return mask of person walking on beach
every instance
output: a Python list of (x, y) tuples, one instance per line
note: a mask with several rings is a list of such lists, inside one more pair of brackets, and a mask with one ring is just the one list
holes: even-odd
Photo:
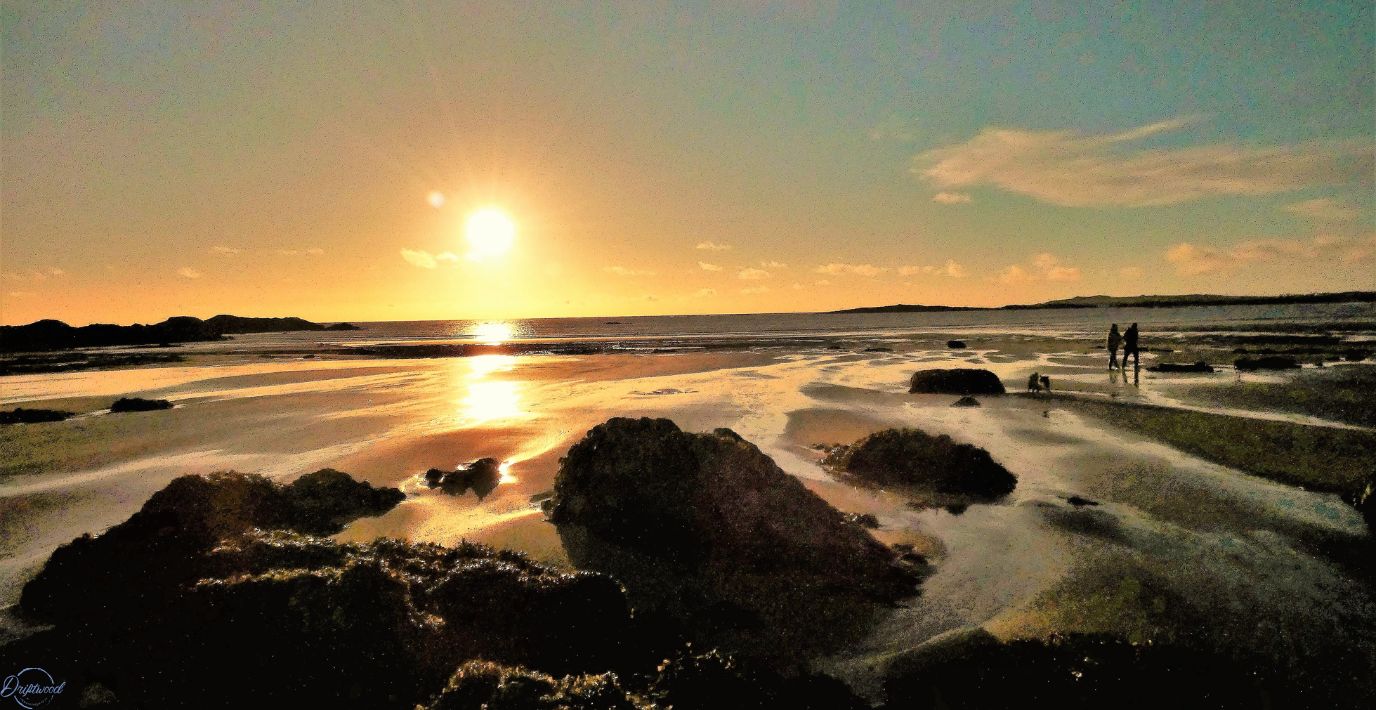
[(1107, 346), (1110, 357), (1109, 370), (1112, 370), (1119, 366), (1117, 359), (1117, 352), (1122, 339), (1117, 323), (1112, 324), (1108, 335)]
[(1139, 337), (1138, 324), (1134, 322), (1127, 330), (1124, 334), (1123, 355), (1122, 367), (1125, 369), (1129, 354), (1132, 355), (1134, 362), (1134, 370), (1140, 369), (1140, 354), (1138, 341)]

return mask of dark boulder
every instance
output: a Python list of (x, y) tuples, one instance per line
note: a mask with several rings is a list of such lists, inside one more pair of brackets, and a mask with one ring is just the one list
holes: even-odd
[(952, 349), (963, 349), (967, 347), (966, 341), (960, 340), (948, 340), (946, 344), (947, 348)]
[(988, 370), (973, 368), (953, 368), (924, 370), (913, 373), (909, 393), (970, 395), (975, 394), (1005, 394), (1005, 388), (997, 376)]
[(425, 477), (428, 487), (441, 489), (445, 493), (459, 497), (471, 489), (481, 501), (500, 484), (501, 476), (500, 464), (495, 458), (485, 457), (459, 467), (452, 471), (446, 472), (433, 468), (426, 472)]
[(824, 461), (828, 467), (870, 484), (901, 487), (918, 498), (917, 503), (924, 507), (960, 506), (993, 501), (1010, 493), (1016, 487), (1017, 477), (992, 459), (987, 451), (972, 445), (957, 443), (947, 436), (932, 436), (915, 429), (889, 429), (869, 435), (851, 446), (833, 450)]
[(973, 396), (966, 395), (960, 398), (951, 404), (952, 407), (979, 407), (983, 405)]
[(1213, 367), (1209, 365), (1204, 361), (1197, 361), (1191, 364), (1177, 363), (1160, 363), (1147, 368), (1150, 372), (1177, 373), (1211, 373), (1215, 371)]
[(1237, 370), (1244, 371), (1267, 370), (1298, 369), (1300, 365), (1293, 357), (1276, 355), (1252, 358), (1248, 357), (1239, 358), (1235, 361), (1234, 365)]
[(728, 430), (705, 434), (684, 433), (670, 420), (614, 418), (596, 427), (569, 450), (556, 477), (550, 514), (570, 559), (579, 567), (605, 572), (623, 581), (636, 608), (674, 620), (691, 638), (770, 660), (798, 660), (860, 634), (883, 605), (916, 593), (916, 575), (888, 549), (781, 469), (756, 447)]
[(396, 488), (375, 487), (365, 482), (355, 481), (346, 473), (327, 468), (303, 475), (281, 489), (287, 506), (287, 528), (308, 534), (327, 535), (341, 531), (347, 522), (360, 517), (382, 515), (403, 501), (406, 495)]
[(279, 486), (261, 477), (237, 474), (179, 478), (148, 501), (141, 511), (98, 537), (84, 536), (60, 548), (23, 591), (19, 609), (24, 618), (54, 626), (3, 649), (2, 658), (43, 657), (58, 665), (48, 670), (71, 681), (75, 693), (95, 682), (129, 707), (278, 707), (324, 703), (349, 707), (412, 708), (439, 690), (454, 669), (470, 659), (486, 659), (552, 673), (597, 673), (624, 668), (631, 658), (647, 659), (620, 585), (605, 576), (588, 572), (562, 572), (533, 562), (522, 555), (465, 543), (453, 548), (383, 540), (364, 545), (338, 543), (301, 534), (298, 530), (337, 529), (340, 509), (377, 510), (380, 500), (399, 500), (400, 492), (378, 497), (377, 490), (328, 470), (299, 479), (301, 485)]
[(170, 409), (174, 406), (169, 400), (134, 398), (120, 398), (111, 405), (110, 410), (113, 413), (154, 411)]
[(8, 411), (0, 412), (0, 424), (33, 423), (41, 423), (62, 421), (76, 415), (75, 413), (66, 411), (41, 409), (27, 409), (23, 407)]
[(1081, 708), (1151, 708), (1207, 705), (1212, 708), (1298, 707), (1333, 707), (1327, 704), (1298, 696), (1283, 692), (1284, 680), (1266, 666), (1246, 664), (1219, 654), (1168, 643), (1137, 643), (1105, 635), (1055, 635), (1046, 640), (1030, 639), (1001, 642), (981, 628), (950, 631), (890, 660), (885, 675), (886, 708), (1004, 708), (1027, 707)]

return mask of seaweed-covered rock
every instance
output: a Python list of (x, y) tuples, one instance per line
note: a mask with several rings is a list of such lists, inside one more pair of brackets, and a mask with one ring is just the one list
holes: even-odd
[(948, 340), (946, 344), (947, 348), (952, 349), (963, 349), (967, 347), (966, 341), (955, 339), (951, 340)]
[(769, 457), (728, 429), (708, 434), (685, 433), (670, 420), (614, 418), (596, 427), (570, 449), (557, 474), (550, 513), (569, 557), (577, 566), (609, 573), (625, 584), (635, 607), (673, 619), (690, 637), (763, 658), (796, 660), (858, 634), (881, 606), (916, 592), (916, 574), (896, 560), (896, 555), (780, 469)]
[(1027, 707), (1084, 708), (1156, 708), (1174, 706), (1223, 708), (1290, 707), (1327, 707), (1323, 704), (1282, 702), (1276, 692), (1281, 684), (1265, 677), (1266, 667), (1253, 667), (1213, 653), (1167, 644), (1139, 644), (1106, 635), (1058, 635), (1045, 640), (1016, 640), (1002, 644), (985, 630), (977, 628), (950, 631), (889, 662), (884, 683), (888, 708), (1004, 708)]
[(326, 535), (339, 532), (347, 522), (359, 517), (379, 515), (393, 508), (405, 498), (405, 494), (396, 488), (375, 487), (365, 482), (354, 481), (348, 474), (327, 468), (300, 476), (282, 489), (288, 505), (288, 528), (309, 534)]
[(901, 487), (918, 496), (920, 505), (934, 507), (967, 505), (973, 503), (990, 502), (1010, 493), (1016, 487), (1017, 477), (992, 459), (987, 451), (969, 444), (957, 443), (947, 436), (932, 436), (915, 429), (889, 429), (869, 435), (851, 446), (833, 450), (824, 461), (828, 467), (876, 485)]
[(72, 412), (58, 410), (36, 409), (28, 409), (20, 407), (9, 411), (0, 412), (0, 424), (33, 423), (42, 423), (62, 421), (76, 415)]
[[(230, 472), (178, 477), (151, 497), (137, 514), (96, 538), (86, 534), (57, 549), (40, 572), (23, 589), (19, 607), (29, 616), (46, 621), (87, 616), (106, 619), (118, 614), (153, 613), (168, 595), (180, 594), (180, 587), (201, 573), (205, 554), (225, 539), (255, 528), (289, 530), (310, 534), (334, 534), (352, 519), (388, 511), (405, 497), (399, 490), (357, 482), (340, 472), (325, 468), (282, 487), (261, 476)], [(91, 588), (102, 589), (101, 595), (89, 595)]]
[(456, 667), (471, 659), (486, 659), (550, 673), (598, 673), (624, 667), (628, 658), (645, 656), (623, 591), (615, 581), (593, 572), (562, 572), (533, 562), (519, 554), (466, 543), (454, 548), (381, 540), (366, 545), (341, 544), (300, 534), (293, 529), (337, 528), (340, 510), (370, 511), (395, 498), (328, 470), (302, 478), (300, 485), (278, 486), (260, 477), (237, 474), (179, 478), (157, 494), (135, 516), (97, 537), (86, 536), (60, 548), (23, 592), (19, 610), (26, 618), (55, 626), (4, 648), (0, 660), (42, 656), (76, 689), (95, 681), (128, 706), (277, 707), (325, 703), (353, 707), (409, 708), (433, 695)]
[(978, 394), (1004, 394), (1006, 390), (997, 376), (989, 370), (975, 368), (923, 369), (914, 373), (910, 383), (910, 393), (971, 395)]
[(1244, 371), (1267, 370), (1295, 369), (1301, 366), (1292, 356), (1271, 355), (1253, 358), (1245, 357), (1237, 359), (1234, 364), (1236, 369)]
[(1177, 373), (1211, 373), (1215, 371), (1213, 367), (1201, 360), (1191, 364), (1177, 363), (1160, 363), (1147, 368), (1150, 372)]
[(170, 401), (159, 399), (127, 398), (120, 398), (111, 405), (110, 411), (114, 413), (154, 411), (170, 409), (174, 406)]
[(634, 710), (654, 708), (653, 704), (629, 694), (621, 685), (616, 675), (611, 673), (580, 675), (558, 678), (522, 667), (511, 667), (485, 661), (469, 661), (457, 669), (438, 696), (421, 710), (471, 710), (475, 708), (490, 710)]

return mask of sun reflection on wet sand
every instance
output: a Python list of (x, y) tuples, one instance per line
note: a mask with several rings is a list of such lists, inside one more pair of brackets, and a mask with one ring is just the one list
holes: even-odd
[(459, 401), (460, 409), (458, 413), (461, 424), (466, 427), (476, 427), (494, 422), (525, 418), (531, 415), (521, 405), (521, 393), (524, 383), (515, 380), (491, 379), (494, 374), (511, 372), (515, 366), (515, 356), (493, 354), (467, 358), (459, 363), (457, 367), (468, 370), (463, 373), (457, 387), (463, 394)]

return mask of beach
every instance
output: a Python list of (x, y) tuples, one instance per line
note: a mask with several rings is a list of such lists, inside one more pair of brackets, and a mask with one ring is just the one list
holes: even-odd
[[(892, 608), (859, 641), (814, 663), (867, 698), (880, 698), (883, 663), (946, 633), (979, 626), (1001, 640), (1046, 638), (1054, 634), (1105, 633), (1139, 642), (1179, 642), (1272, 663), (1302, 683), (1330, 681), (1368, 691), (1376, 670), (1376, 596), (1360, 561), (1372, 535), (1342, 491), (1367, 471), (1359, 453), (1376, 447), (1376, 430), (1361, 408), (1344, 408), (1343, 392), (1371, 392), (1371, 362), (1316, 362), (1308, 353), (1298, 369), (1246, 372), (1231, 367), (1244, 336), (1295, 330), (1296, 318), (1208, 329), (1206, 316), (1164, 332), (1144, 321), (1142, 371), (1110, 372), (1093, 322), (950, 325), (960, 314), (940, 314), (941, 323), (778, 333), (763, 339), (682, 333), (650, 343), (605, 335), (619, 346), (581, 355), (530, 347), (463, 357), (397, 357), (406, 347), (433, 340), (390, 340), (392, 357), (357, 357), (339, 343), (243, 337), (230, 346), (192, 346), (180, 364), (0, 377), (2, 405), (74, 411), (67, 421), (0, 428), (0, 605), (15, 605), (22, 587), (58, 545), (123, 521), (176, 476), (234, 469), (284, 482), (326, 466), (407, 494), (404, 502), (384, 514), (355, 520), (334, 539), (364, 543), (380, 537), (454, 545), (464, 540), (522, 552), (539, 562), (568, 567), (570, 559), (541, 505), (570, 446), (610, 417), (664, 417), (690, 433), (730, 428), (839, 511), (876, 516), (875, 539), (920, 553), (932, 566), (919, 595)], [(982, 447), (1018, 478), (1016, 490), (998, 502), (954, 510), (916, 507), (902, 491), (853, 484), (821, 466), (823, 447), (851, 443), (879, 430), (907, 427)], [(914, 371), (953, 367), (980, 368), (996, 373), (1010, 394), (978, 397), (980, 407), (951, 407), (956, 396), (907, 392)], [(448, 470), (487, 456), (500, 462), (500, 482), (482, 497), (426, 486), (427, 469)], [(173, 402), (166, 411), (111, 414), (111, 399), (133, 395)], [(1194, 435), (1209, 428), (1257, 438), (1249, 455)], [(1207, 374), (1151, 372), (1154, 363), (1208, 361), (1219, 369)], [(1350, 325), (1332, 350), (1370, 347), (1373, 332)], [(1051, 393), (1021, 392), (1033, 371), (1050, 377)], [(27, 633), (26, 624), (8, 613), (3, 632), (10, 639)], [(1370, 305), (1343, 312), (1341, 323), (1369, 320)], [(1268, 469), (1276, 456), (1290, 456), (1282, 472)]]

